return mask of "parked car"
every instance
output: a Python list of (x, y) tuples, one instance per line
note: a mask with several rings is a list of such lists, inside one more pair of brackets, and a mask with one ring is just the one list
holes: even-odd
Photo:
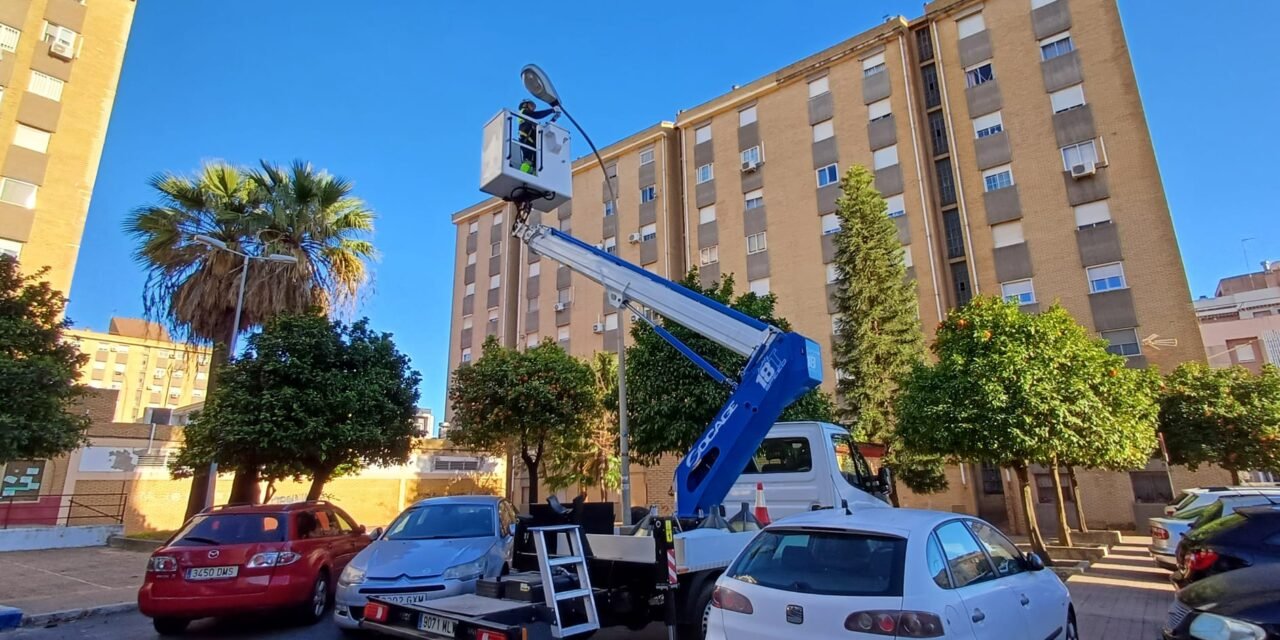
[(1182, 587), (1209, 576), (1253, 565), (1280, 563), (1280, 499), (1273, 504), (1262, 506), (1237, 507), (1232, 513), (1210, 521), (1196, 528), (1185, 537), (1179, 546), (1177, 556), (1177, 567), (1172, 576), (1174, 583)]
[(1165, 516), (1169, 517), (1211, 504), (1219, 498), (1230, 495), (1271, 495), (1280, 496), (1280, 487), (1236, 486), (1217, 486), (1213, 487), (1187, 489), (1181, 492), (1176, 500), (1165, 507)]
[(370, 543), (372, 537), (343, 510), (324, 501), (277, 505), (225, 506), (208, 509), (192, 518), (150, 557), (138, 600), (140, 612), (152, 618), (156, 631), (162, 635), (180, 635), (193, 619), (272, 609), (292, 610), (305, 624), (319, 620), (332, 603), (333, 581), (353, 558)]
[(908, 509), (866, 509), (858, 511), (824, 510), (785, 519), (765, 528), (739, 555), (715, 584), (707, 627), (707, 640), (744, 640), (797, 637), (832, 638), (908, 637), (1078, 639), (1075, 614), (1066, 586), (1036, 555), (1024, 555), (995, 527), (979, 519), (948, 512)]
[(1209, 577), (1178, 591), (1164, 627), (1163, 636), (1165, 640), (1186, 640), (1205, 639), (1280, 640), (1280, 565), (1271, 564), (1255, 566)]
[[(1201, 516), (1209, 512), (1215, 503), (1224, 499), (1225, 515), (1235, 507), (1267, 503), (1270, 498), (1280, 499), (1280, 490), (1233, 487), (1233, 488), (1191, 489), (1192, 497), (1179, 503), (1184, 505), (1171, 516), (1149, 519), (1149, 530), (1152, 542), (1149, 548), (1156, 566), (1172, 570), (1176, 568), (1176, 554), (1178, 545), (1184, 535), (1197, 525)], [(1214, 519), (1224, 514), (1215, 512)]]
[(409, 507), (388, 526), (384, 535), (357, 555), (339, 577), (334, 620), (343, 631), (358, 630), (368, 597), (373, 594), (384, 600), (401, 603), (418, 603), (437, 598), (474, 592), (478, 578), (498, 576), (512, 553), (517, 513), (507, 500), (492, 496), (456, 496), (424, 499)]

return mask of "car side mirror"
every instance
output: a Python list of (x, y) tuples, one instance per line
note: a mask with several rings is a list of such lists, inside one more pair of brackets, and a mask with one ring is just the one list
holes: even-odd
[(1044, 570), (1046, 566), (1042, 558), (1037, 553), (1031, 552), (1027, 552), (1024, 557), (1028, 570), (1033, 571), (1039, 571)]
[(892, 472), (890, 468), (886, 466), (881, 466), (877, 474), (877, 482), (882, 490), (887, 494), (891, 494), (893, 491), (893, 483)]
[(377, 540), (381, 538), (384, 532), (383, 527), (376, 527), (372, 530), (368, 534), (371, 540)]

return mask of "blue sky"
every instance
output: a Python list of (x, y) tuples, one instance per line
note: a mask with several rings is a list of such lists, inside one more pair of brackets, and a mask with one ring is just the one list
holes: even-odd
[[(476, 201), (480, 126), (494, 111), (523, 97), (517, 70), (529, 61), (546, 68), (575, 115), (599, 144), (606, 144), (871, 27), (888, 15), (919, 16), (921, 1), (785, 2), (752, 1), (611, 3), (573, 1), (550, 4), (321, 0), (282, 2), (235, 0), (221, 3), (139, 2), (73, 286), (69, 313), (78, 325), (104, 330), (110, 315), (140, 315), (143, 278), (120, 225), (130, 210), (152, 200), (145, 179), (158, 171), (190, 172), (209, 159), (251, 164), (262, 158), (283, 163), (299, 157), (354, 181), (357, 193), (379, 213), (375, 242), (381, 252), (371, 293), (358, 311), (380, 330), (390, 331), (423, 375), (421, 404), (443, 412), (454, 235), (449, 214)], [(1262, 258), (1280, 258), (1280, 213), (1267, 192), (1274, 183), (1279, 134), (1273, 124), (1280, 95), (1271, 47), (1280, 4), (1265, 0), (1236, 0), (1229, 9), (1202, 1), (1120, 0), (1124, 24), (1194, 296), (1212, 293), (1217, 278), (1245, 271), (1241, 239), (1245, 237), (1252, 270)], [(515, 27), (526, 26), (535, 36), (518, 36)]]

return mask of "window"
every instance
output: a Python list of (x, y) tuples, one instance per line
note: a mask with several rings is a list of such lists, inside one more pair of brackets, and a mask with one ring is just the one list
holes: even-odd
[(1142, 354), (1137, 334), (1136, 329), (1132, 328), (1101, 332), (1101, 338), (1109, 343), (1106, 349), (1109, 353), (1128, 357)]
[(499, 317), (498, 308), (492, 308), (487, 311), (487, 320), (489, 324), (497, 324)]
[(489, 283), (489, 289), (498, 289), (500, 285), (501, 278), (499, 274), (494, 275), (490, 276)]
[(496, 227), (500, 227), (503, 221), (503, 214), (500, 212), (494, 214), (492, 222), (492, 226)]
[(976, 138), (982, 138), (997, 134), (1003, 131), (1002, 116), (1000, 110), (974, 119), (972, 120)]
[(900, 597), (902, 593), (902, 575), (905, 562), (906, 539), (858, 532), (806, 530), (787, 528), (778, 528), (762, 532), (751, 541), (726, 572), (725, 576), (770, 589), (806, 594), (829, 596)]
[(817, 183), (819, 187), (835, 184), (839, 181), (838, 168), (837, 164), (833, 163), (817, 170)]
[(616, 255), (617, 251), (616, 247), (617, 243), (616, 237), (612, 236), (604, 239), (604, 249), (607, 253)]
[(24, 243), (0, 238), (0, 255), (7, 255), (15, 259), (19, 258)]
[(645, 203), (653, 201), (656, 199), (656, 185), (649, 185), (641, 189), (641, 202)]
[[(462, 328), (464, 330), (473, 328), (473, 315), (465, 315), (462, 319)], [(159, 372), (163, 370), (157, 370)]]
[(1091, 293), (1097, 293), (1127, 287), (1121, 262), (1086, 268)]
[(540, 298), (535, 295), (536, 297), (528, 298), (526, 304), (526, 311), (531, 312), (536, 312), (540, 307)]
[(28, 90), (31, 92), (54, 101), (60, 101), (64, 85), (63, 81), (48, 75), (33, 70), (29, 81)]
[(829, 92), (829, 80), (827, 76), (824, 76), (808, 82), (808, 94), (810, 98), (813, 98)]
[(616, 178), (618, 169), (616, 163), (612, 163), (605, 167), (605, 172), (606, 178)]
[(957, 20), (957, 37), (960, 39), (979, 33), (985, 30), (985, 24), (982, 13), (978, 12)]
[(958, 258), (965, 256), (965, 248), (962, 227), (958, 211), (954, 209), (943, 212), (944, 232), (945, 241), (947, 248), (948, 258)]
[(75, 30), (52, 23), (46, 22), (43, 41), (50, 42), (56, 42), (71, 49), (75, 48), (79, 34)]
[(896, 144), (888, 147), (874, 151), (873, 154), (873, 164), (874, 170), (878, 170), (899, 164), (898, 152)]
[(1042, 60), (1046, 61), (1066, 54), (1074, 50), (1074, 46), (1070, 36), (1069, 32), (1064, 32), (1039, 41), (1042, 56)]
[(653, 223), (642, 226), (640, 233), (642, 241), (648, 241), (656, 238), (656, 223)]
[(946, 589), (951, 589), (951, 584), (950, 579), (947, 569), (946, 562), (942, 555), (942, 553), (935, 536), (930, 535), (927, 542), (926, 553), (926, 562), (927, 568), (935, 583), (940, 587)]
[(1016, 302), (1020, 305), (1035, 304), (1035, 298), (1032, 279), (1026, 279), (1009, 282), (1001, 283), (1001, 294), (1005, 301)]
[(36, 205), (37, 185), (9, 178), (0, 177), (0, 201), (30, 209), (34, 209)]
[(829, 214), (826, 214), (821, 217), (822, 230), (822, 234), (825, 235), (836, 233), (840, 230), (840, 222), (838, 216), (834, 212)]
[(748, 210), (764, 206), (762, 189), (757, 189), (744, 194), (744, 208)]
[(927, 127), (934, 154), (939, 155), (949, 152), (949, 144), (945, 114), (939, 110), (929, 112), (928, 117)]
[(864, 77), (868, 77), (886, 71), (885, 57), (883, 53), (880, 53), (862, 60), (864, 72)]
[(748, 463), (742, 474), (802, 473), (811, 471), (813, 467), (809, 439), (802, 437), (790, 437), (788, 438), (767, 438), (760, 445), (755, 455)]
[(1003, 166), (992, 168), (983, 172), (985, 191), (989, 192), (1009, 187), (1014, 185), (1010, 165), (1003, 165)]
[(490, 256), (496, 256), (501, 254), (501, 242), (495, 242), (491, 244)]
[(476, 264), (477, 259), (477, 255), (473, 252), (467, 254), (466, 263), (467, 266), (472, 266)]
[(747, 236), (747, 253), (748, 255), (762, 252), (767, 250), (766, 232), (761, 232)]
[(888, 97), (868, 105), (868, 115), (869, 121), (876, 121), (891, 116), (891, 102)]
[(751, 165), (758, 165), (762, 162), (761, 147), (757, 145), (744, 150), (739, 154), (744, 167)]
[(836, 263), (829, 263), (825, 265), (826, 273), (826, 281), (828, 284), (836, 282), (839, 278), (839, 272)]
[(739, 126), (742, 127), (757, 122), (757, 113), (756, 108), (754, 105), (738, 111), (739, 121)]
[(46, 153), (51, 135), (50, 133), (45, 131), (24, 125), (19, 123), (16, 126), (13, 144), (41, 153)]
[(912, 268), (914, 264), (912, 254), (910, 250), (910, 245), (906, 245), (902, 247), (902, 258), (904, 267), (908, 268)]
[(966, 68), (966, 86), (971, 88), (985, 83), (994, 80), (994, 75), (992, 63), (988, 61)]
[(557, 329), (557, 341), (561, 343), (565, 343), (569, 341), (570, 335), (569, 326), (562, 326)]
[(943, 549), (956, 588), (961, 588), (967, 585), (995, 578), (996, 575), (985, 554), (963, 522), (956, 520), (943, 525), (936, 530), (935, 534)]
[(921, 75), (925, 96), (926, 104), (926, 108), (932, 108), (941, 105), (941, 91), (935, 64), (929, 64), (921, 68)]
[(604, 320), (605, 330), (618, 330), (618, 314), (616, 313), (610, 313), (605, 315)]
[(1031, 0), (1031, 7), (1033, 10), (1050, 4), (1056, 0)]
[(1074, 207), (1075, 220), (1078, 227), (1083, 228), (1110, 222), (1111, 218), (1108, 205), (1106, 199)]
[(529, 264), (528, 269), (528, 277), (536, 277), (540, 275), (540, 262), (537, 262)]
[(904, 195), (901, 194), (885, 198), (887, 216), (891, 218), (897, 218), (905, 215), (905, 202)]
[(713, 245), (711, 246), (700, 249), (699, 253), (700, 257), (700, 265), (705, 266), (719, 262), (718, 261), (718, 245)]
[(1003, 534), (986, 523), (969, 519), (968, 523), (971, 531), (986, 550), (995, 566), (997, 575), (1003, 577), (1020, 573), (1024, 570), (1022, 563), (1022, 554), (1013, 543), (1008, 540)]
[(470, 347), (462, 349), (461, 355), (461, 362), (470, 362), (472, 358), (472, 351)]
[(1236, 361), (1240, 363), (1251, 363), (1256, 362), (1257, 358), (1254, 346), (1255, 342), (1243, 342), (1237, 345), (1229, 345), (1229, 347), (1235, 349)]
[(696, 183), (700, 184), (708, 182), (714, 179), (713, 164), (709, 163), (697, 167), (695, 174), (696, 174)]
[(532, 348), (538, 346), (540, 338), (537, 332), (526, 334), (526, 348)]
[(616, 214), (616, 203), (611, 200), (604, 203), (604, 216), (607, 217), (612, 216)]
[(935, 161), (935, 173), (938, 184), (939, 195), (943, 206), (955, 204), (957, 200), (957, 194), (955, 186), (955, 180), (950, 159), (949, 157)]
[(1135, 502), (1149, 504), (1167, 504), (1173, 501), (1173, 497), (1170, 487), (1170, 479), (1165, 471), (1132, 471), (1129, 473)]
[(769, 277), (749, 281), (748, 286), (750, 292), (760, 296), (769, 295), (770, 287)]
[(712, 139), (712, 135), (710, 124), (704, 125), (695, 129), (695, 143), (701, 143), (708, 142)]
[(1063, 160), (1064, 170), (1069, 172), (1073, 166), (1091, 164), (1096, 166), (1099, 162), (1099, 158), (1097, 152), (1097, 148), (1094, 141), (1090, 140), (1085, 142), (1061, 148)]
[(470, 234), (474, 234), (478, 232), (478, 220), (474, 220), (469, 224), (468, 231)]
[(475, 282), (465, 284), (464, 296), (469, 296), (474, 295), (475, 291)]
[(649, 148), (640, 151), (639, 156), (639, 161), (640, 165), (646, 165), (654, 162), (654, 148)]
[(833, 122), (834, 121), (829, 119), (813, 125), (813, 141), (815, 143), (834, 137)]
[(0, 51), (16, 52), (16, 48), (21, 34), (20, 30), (4, 24), (0, 24)]
[(705, 224), (716, 221), (716, 214), (715, 205), (704, 207), (699, 209), (699, 224)]
[(994, 247), (999, 248), (1019, 244), (1025, 242), (1024, 238), (1022, 226), (1020, 221), (1012, 221), (991, 226)]
[(1082, 106), (1085, 104), (1082, 84), (1077, 84), (1070, 87), (1065, 88), (1050, 94), (1052, 108), (1054, 113), (1058, 113)]
[(557, 289), (557, 302), (561, 304), (569, 304), (572, 300), (572, 289), (570, 288)]
[(153, 379), (163, 379), (166, 375), (166, 369), (162, 368), (157, 368), (153, 370)]

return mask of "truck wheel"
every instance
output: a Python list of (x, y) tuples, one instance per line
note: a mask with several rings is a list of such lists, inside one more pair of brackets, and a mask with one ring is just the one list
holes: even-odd
[(190, 621), (186, 619), (163, 617), (158, 617), (153, 619), (153, 625), (156, 632), (162, 636), (174, 636), (183, 634), (187, 628)]
[(711, 603), (712, 592), (716, 582), (710, 579), (703, 587), (691, 604), (690, 612), (697, 612), (697, 622), (678, 625), (677, 632), (679, 640), (703, 640), (706, 635), (712, 608)]

